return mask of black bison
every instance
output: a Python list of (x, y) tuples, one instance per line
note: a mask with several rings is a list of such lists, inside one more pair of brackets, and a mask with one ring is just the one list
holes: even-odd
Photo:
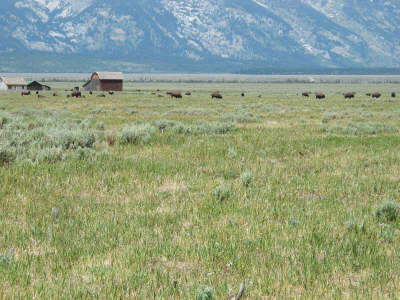
[(309, 97), (310, 96), (310, 92), (303, 92), (302, 95), (304, 97)]
[(217, 99), (223, 99), (223, 97), (219, 92), (215, 92), (211, 94), (211, 98), (214, 99), (214, 98)]
[(373, 93), (371, 95), (372, 98), (376, 98), (377, 99), (381, 97), (381, 93), (377, 92)]
[(29, 91), (21, 91), (21, 96), (24, 96), (31, 95), (31, 92)]
[(315, 95), (316, 99), (325, 99), (326, 98), (325, 94), (321, 93), (316, 93)]
[(356, 93), (354, 92), (347, 92), (349, 93), (344, 93), (343, 95), (345, 99), (350, 99), (354, 98)]
[(187, 96), (191, 96), (193, 94), (189, 91), (188, 91), (184, 94)]
[(392, 98), (396, 98), (396, 93), (394, 92), (392, 92), (391, 95)]
[(176, 92), (167, 92), (167, 95), (170, 95), (171, 98), (178, 98), (176, 99), (180, 98), (178, 99), (182, 98), (182, 93), (178, 91), (174, 91)]
[(71, 97), (80, 98), (82, 97), (82, 93), (79, 91), (76, 90), (71, 93)]
[(109, 91), (108, 94), (110, 95), (114, 95), (114, 92), (113, 91)]

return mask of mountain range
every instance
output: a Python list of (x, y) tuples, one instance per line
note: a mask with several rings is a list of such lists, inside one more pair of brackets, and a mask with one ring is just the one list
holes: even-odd
[(324, 67), (329, 68), (400, 67), (400, 1), (396, 0), (136, 0), (132, 1), (120, 0), (0, 0), (0, 71), (64, 72), (85, 71), (96, 69), (119, 69), (125, 71), (187, 71), (210, 72), (233, 72), (240, 69), (260, 67), (283, 68), (303, 68)]

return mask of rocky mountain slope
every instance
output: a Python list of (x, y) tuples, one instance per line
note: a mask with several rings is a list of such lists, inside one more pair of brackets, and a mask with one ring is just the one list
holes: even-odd
[[(245, 66), (296, 67), (322, 66), (327, 67), (371, 67), (379, 66), (400, 67), (400, 2), (396, 0), (134, 0), (1, 0), (0, 5), (0, 58), (32, 55), (34, 61), (41, 57), (45, 60), (70, 59), (87, 57), (110, 61), (128, 62), (132, 68), (145, 65), (158, 69), (189, 68), (195, 66), (199, 69), (219, 68), (229, 70)], [(5, 63), (0, 59), (0, 66)]]

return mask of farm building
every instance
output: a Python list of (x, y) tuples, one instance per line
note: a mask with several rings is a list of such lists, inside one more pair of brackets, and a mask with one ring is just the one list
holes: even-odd
[(36, 81), (34, 81), (32, 82), (27, 85), (27, 89), (29, 90), (36, 91), (47, 90), (51, 90), (50, 86), (44, 85)]
[(0, 77), (0, 90), (25, 90), (27, 89), (27, 85), (25, 80), (24, 78), (16, 77)]
[(123, 91), (123, 74), (120, 72), (96, 72), (91, 75), (91, 77), (89, 81), (83, 85), (84, 90), (89, 91)]

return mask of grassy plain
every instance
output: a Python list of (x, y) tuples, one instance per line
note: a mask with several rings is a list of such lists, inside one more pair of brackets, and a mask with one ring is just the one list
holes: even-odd
[[(71, 299), (226, 299), (237, 291), (241, 283), (246, 285), (245, 299), (322, 298), (399, 298), (400, 266), (400, 215), (395, 205), (392, 211), (393, 218), (382, 218), (376, 212), (384, 202), (400, 200), (400, 100), (390, 98), (390, 92), (400, 89), (396, 85), (282, 84), (205, 84), (163, 83), (130, 84), (126, 92), (103, 98), (67, 99), (62, 89), (74, 83), (54, 83), (61, 96), (40, 99), (7, 93), (0, 94), (0, 298)], [(191, 90), (193, 95), (175, 100), (157, 96), (168, 90)], [(326, 92), (328, 100), (306, 99), (296, 95), (306, 90)], [(358, 91), (357, 99), (344, 101), (341, 92)], [(384, 92), (380, 100), (371, 100), (363, 94), (375, 91)], [(223, 93), (224, 100), (211, 100), (209, 94), (217, 89)]]

